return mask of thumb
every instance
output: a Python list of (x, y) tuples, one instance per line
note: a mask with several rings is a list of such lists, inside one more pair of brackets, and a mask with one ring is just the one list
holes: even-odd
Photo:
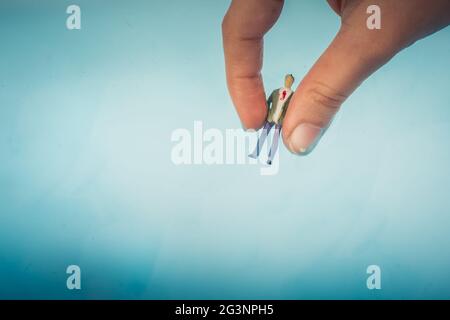
[(393, 55), (395, 50), (391, 50), (378, 41), (373, 41), (364, 31), (359, 35), (341, 28), (333, 41), (301, 82), (298, 87), (289, 105), (283, 125), (283, 139), (287, 148), (295, 154), (306, 155), (312, 151), (330, 124), (334, 116), (338, 111), (345, 100), (366, 78), (387, 61)]

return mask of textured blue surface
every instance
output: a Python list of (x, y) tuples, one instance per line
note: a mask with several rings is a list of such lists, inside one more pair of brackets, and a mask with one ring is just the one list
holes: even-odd
[[(450, 169), (450, 28), (415, 44), (365, 82), (346, 103), (316, 150), (309, 157), (297, 158), (282, 148), (279, 174), (262, 177), (254, 166), (175, 166), (171, 160), (171, 134), (177, 127), (192, 130), (194, 120), (202, 120), (205, 128), (238, 128), (239, 122), (226, 92), (220, 30), (220, 23), (229, 1), (80, 1), (83, 29), (70, 31), (65, 28), (67, 1), (0, 1), (0, 298), (192, 298), (339, 298), (377, 299), (384, 298), (450, 298)], [(324, 1), (287, 1), (281, 20), (266, 38), (264, 75), (267, 89), (278, 87), (285, 73), (290, 72), (301, 78), (331, 40), (340, 22)], [(82, 291), (66, 290), (66, 267), (74, 263), (82, 268)], [(373, 263), (382, 268), (382, 290), (366, 289), (366, 268)]]

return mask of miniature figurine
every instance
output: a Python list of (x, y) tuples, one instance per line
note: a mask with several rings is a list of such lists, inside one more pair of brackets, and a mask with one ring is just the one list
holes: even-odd
[(256, 149), (248, 156), (252, 158), (257, 158), (259, 155), (262, 147), (272, 127), (275, 126), (275, 130), (273, 138), (273, 142), (268, 154), (267, 164), (271, 165), (276, 152), (278, 148), (278, 142), (282, 127), (282, 123), (291, 98), (293, 94), (291, 87), (295, 80), (292, 74), (285, 75), (285, 86), (281, 88), (274, 90), (267, 100), (268, 115), (257, 143)]

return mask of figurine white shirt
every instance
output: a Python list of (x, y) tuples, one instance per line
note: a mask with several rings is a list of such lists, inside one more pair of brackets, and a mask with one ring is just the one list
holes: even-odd
[(275, 109), (273, 113), (273, 121), (277, 124), (279, 124), (279, 120), (285, 107), (286, 102), (292, 93), (293, 92), (291, 89), (283, 87), (279, 89), (278, 96), (279, 97), (277, 101), (272, 101), (272, 108), (276, 108)]

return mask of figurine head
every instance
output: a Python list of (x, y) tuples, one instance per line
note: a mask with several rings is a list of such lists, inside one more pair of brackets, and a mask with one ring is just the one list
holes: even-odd
[(287, 74), (285, 77), (285, 87), (287, 88), (291, 88), (295, 80), (292, 74)]

